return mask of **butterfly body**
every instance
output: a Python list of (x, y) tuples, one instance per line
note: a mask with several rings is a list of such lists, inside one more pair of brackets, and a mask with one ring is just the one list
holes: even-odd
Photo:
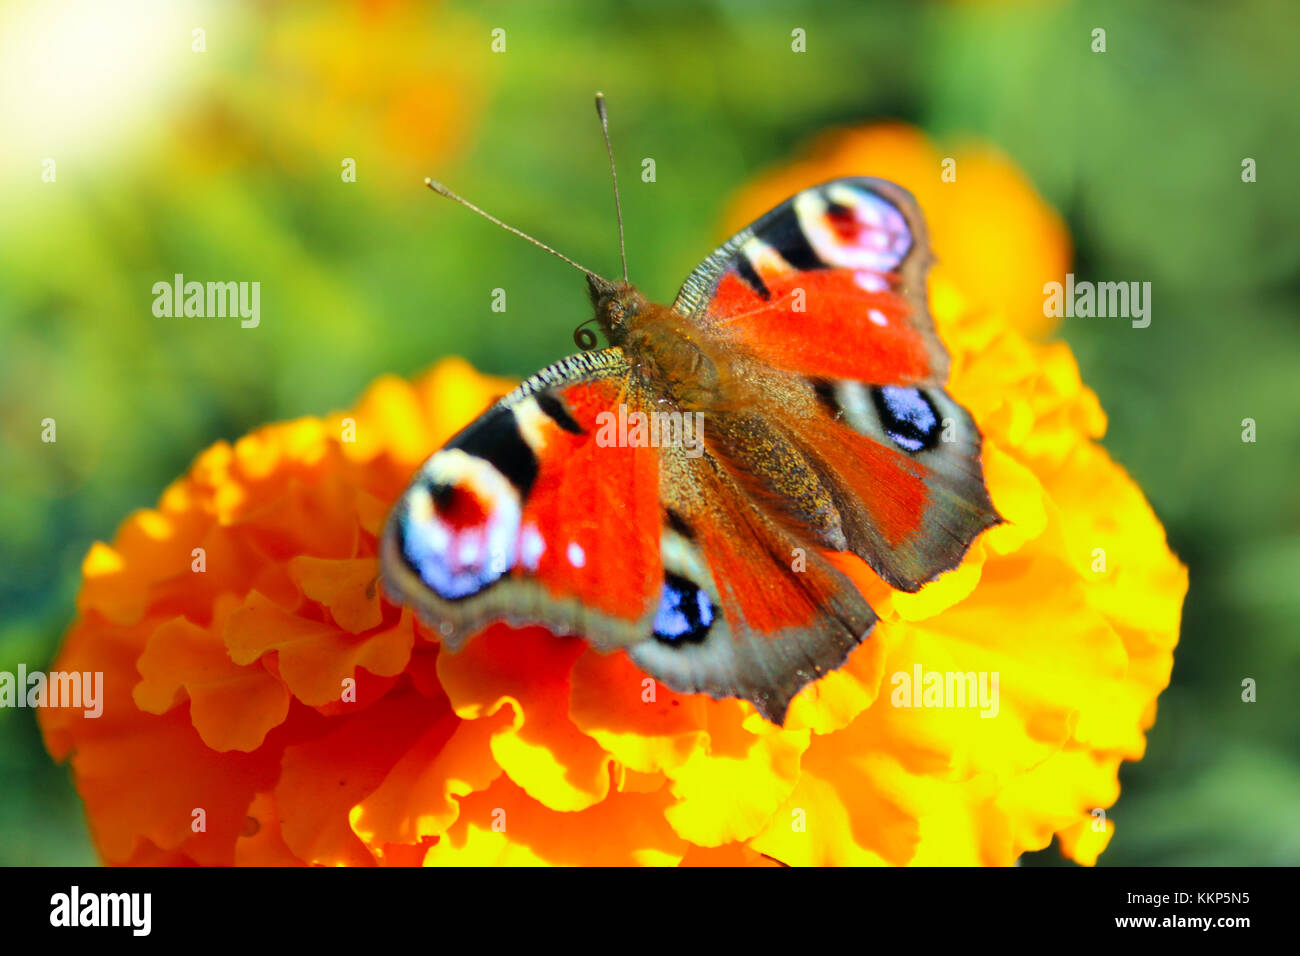
[[(838, 665), (870, 632), (877, 618), (860, 593), (823, 553), (852, 551), (895, 587), (910, 591), (957, 565), (977, 533), (999, 521), (982, 482), (978, 431), (967, 413), (941, 389), (948, 362), (925, 308), (924, 275), (930, 257), (919, 212), (906, 192), (882, 180), (838, 180), (800, 193), (724, 244), (694, 272), (670, 307), (650, 302), (628, 283), (588, 277), (594, 315), (610, 342), (607, 348), (572, 356), (534, 375), (449, 442), (424, 465), (391, 516), (381, 549), (385, 584), (394, 596), (420, 609), (452, 650), (491, 621), (544, 625), (556, 633), (580, 635), (601, 651), (624, 650), (643, 669), (675, 690), (744, 697), (777, 724), (797, 690)], [(612, 418), (637, 426), (610, 430)]]
[(629, 283), (616, 283), (604, 288), (589, 280), (596, 318), (606, 333), (611, 345), (626, 354), (636, 374), (647, 391), (683, 411), (701, 411), (728, 401), (735, 389), (732, 361), (726, 351), (699, 334), (684, 318), (670, 308), (648, 301)]

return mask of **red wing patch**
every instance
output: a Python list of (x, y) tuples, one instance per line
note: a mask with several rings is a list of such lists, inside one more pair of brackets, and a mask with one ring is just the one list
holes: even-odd
[(583, 382), (555, 392), (583, 433), (578, 435), (553, 424), (546, 431), (544, 448), (538, 451), (539, 473), (522, 511), (520, 561), (516, 574), (534, 576), (553, 593), (578, 596), (585, 604), (607, 614), (627, 619), (639, 618), (659, 596), (662, 580), (659, 535), (662, 521), (658, 495), (659, 460), (656, 449), (643, 446), (601, 446), (596, 440), (602, 412), (617, 414), (618, 402), (627, 398), (614, 382)]
[(846, 426), (827, 420), (817, 425), (809, 424), (802, 436), (819, 459), (830, 466), (853, 489), (889, 548), (896, 549), (908, 542), (921, 530), (927, 509), (933, 503), (925, 479), (928, 470), (921, 463)]
[(855, 273), (845, 270), (800, 272), (769, 267), (755, 268), (771, 296), (766, 301), (734, 271), (723, 276), (710, 309), (720, 336), (771, 367), (822, 378), (846, 378), (881, 384), (911, 384), (932, 381), (936, 374), (928, 342), (911, 321), (912, 303), (892, 290), (866, 291)]
[(926, 304), (925, 279), (930, 257), (923, 218), (910, 194), (896, 185), (879, 180), (862, 178), (838, 180), (801, 192), (728, 241), (688, 278), (673, 306), (768, 366), (823, 379), (841, 378), (883, 385), (941, 384), (947, 377), (948, 357), (934, 331)]
[(750, 533), (742, 534), (718, 521), (705, 518), (697, 524), (698, 546), (709, 566), (718, 590), (724, 617), (759, 635), (774, 636), (787, 629), (815, 627), (826, 614), (825, 608), (842, 585), (819, 561), (796, 573), (791, 567), (795, 554), (792, 540), (774, 555), (764, 548), (769, 531), (761, 536)]

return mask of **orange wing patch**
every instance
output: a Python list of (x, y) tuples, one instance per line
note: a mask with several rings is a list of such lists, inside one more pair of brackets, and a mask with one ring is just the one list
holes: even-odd
[(846, 378), (881, 384), (914, 384), (932, 381), (936, 371), (931, 361), (929, 343), (912, 322), (913, 303), (882, 285), (879, 291), (868, 290), (859, 275), (848, 270), (800, 271), (756, 269), (771, 297), (766, 300), (735, 273), (728, 273), (720, 280), (712, 308), (718, 333), (766, 364), (788, 371), (824, 378)]
[(658, 492), (659, 463), (656, 450), (649, 447), (602, 446), (596, 441), (600, 413), (616, 413), (618, 401), (626, 397), (615, 382), (584, 382), (559, 393), (582, 434), (572, 433), (552, 423), (547, 430), (537, 478), (524, 508), (521, 523), (519, 573), (534, 577), (556, 594), (577, 596), (587, 605), (612, 616), (633, 619), (642, 615), (658, 599), (663, 575), (659, 544), (661, 521)]

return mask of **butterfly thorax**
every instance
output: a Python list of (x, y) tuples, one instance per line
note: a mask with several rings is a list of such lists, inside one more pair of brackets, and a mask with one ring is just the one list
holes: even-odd
[(592, 296), (596, 319), (605, 331), (611, 344), (622, 349), (635, 366), (644, 383), (656, 394), (671, 399), (681, 410), (703, 410), (719, 401), (725, 382), (732, 377), (726, 374), (727, 358), (716, 347), (705, 341), (684, 317), (672, 309), (649, 301), (630, 284), (622, 282), (602, 288), (592, 283)]

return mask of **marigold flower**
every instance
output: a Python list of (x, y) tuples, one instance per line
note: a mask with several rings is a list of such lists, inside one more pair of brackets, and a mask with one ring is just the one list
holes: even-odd
[[(803, 691), (778, 729), (745, 702), (658, 691), (646, 702), (640, 672), (622, 653), (607, 656), (538, 628), (490, 627), (456, 654), (441, 652), (436, 634), (376, 589), (376, 540), (388, 509), (419, 462), (511, 384), (479, 375), (460, 360), (447, 359), (412, 383), (388, 376), (374, 383), (351, 413), (265, 426), (235, 443), (212, 446), (152, 509), (129, 517), (111, 546), (97, 543), (85, 558), (78, 613), (54, 668), (105, 672), (103, 717), (47, 708), (39, 716), (50, 753), (70, 760), (98, 849), (105, 862), (144, 864), (1007, 864), (1057, 837), (1066, 856), (1090, 865), (1109, 840), (1113, 823), (1095, 812), (1117, 800), (1119, 762), (1141, 758), (1159, 693), (1168, 682), (1187, 578), (1141, 492), (1098, 444), (1106, 419), (1066, 345), (1030, 343), (995, 310), (974, 307), (948, 271), (930, 283), (936, 323), (953, 359), (949, 391), (972, 412), (984, 435), (984, 466), (992, 500), (1008, 522), (980, 536), (960, 567), (915, 594), (894, 592), (854, 557), (837, 557), (880, 615), (880, 625), (843, 667)], [(914, 706), (902, 686), (917, 670), (998, 675), (995, 718), (977, 708)]]

